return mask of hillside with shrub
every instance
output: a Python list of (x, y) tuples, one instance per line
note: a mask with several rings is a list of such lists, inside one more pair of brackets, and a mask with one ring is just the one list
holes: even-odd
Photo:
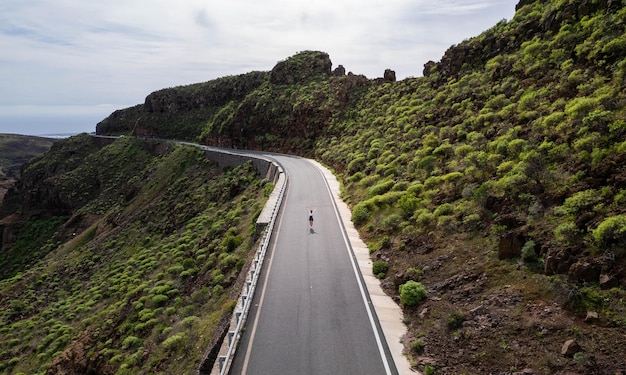
[(402, 306), (408, 331), (403, 343), (414, 367), (427, 373), (617, 374), (626, 372), (622, 350), (626, 342), (626, 4), (616, 0), (550, 1), (520, 0), (513, 20), (504, 20), (479, 35), (449, 48), (439, 62), (425, 63), (422, 77), (399, 80), (388, 69), (381, 78), (372, 79), (349, 72), (341, 65), (334, 69), (327, 53), (306, 50), (277, 63), (270, 72), (257, 72), (158, 91), (147, 96), (145, 103), (116, 112), (97, 125), (97, 133), (185, 139), (206, 144), (283, 152), (316, 158), (334, 170), (343, 184), (343, 197), (352, 208), (352, 218), (371, 251), (374, 270), (385, 290)]
[(211, 349), (221, 344), (243, 282), (241, 270), (250, 262), (256, 248), (253, 237), (256, 219), (272, 186), (263, 181), (250, 163), (223, 171), (197, 148), (155, 141), (142, 141), (132, 137), (100, 139), (84, 134), (58, 141), (48, 152), (25, 165), (21, 179), (8, 193), (0, 209), (1, 244), (0, 267), (0, 374), (136, 374), (140, 373), (187, 374), (196, 372), (204, 360), (211, 362)]

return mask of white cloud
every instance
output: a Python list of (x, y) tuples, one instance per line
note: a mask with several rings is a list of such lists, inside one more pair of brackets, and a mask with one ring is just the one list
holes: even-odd
[(304, 50), (321, 50), (329, 53), (334, 65), (343, 64), (347, 70), (373, 78), (381, 76), (387, 67), (396, 70), (398, 78), (421, 75), (423, 64), (430, 60), (438, 61), (448, 47), (478, 34), (504, 18), (512, 18), (517, 0), (296, 0), (183, 0), (175, 2), (163, 0), (116, 0), (96, 1), (60, 0), (3, 0), (0, 4), (0, 43), (4, 52), (0, 58), (0, 102), (5, 106), (12, 105), (18, 109), (30, 104), (42, 108), (84, 106), (91, 108), (101, 103), (113, 103), (119, 107), (142, 102), (146, 95), (161, 88), (210, 80), (215, 78), (257, 70), (270, 70), (276, 62)]

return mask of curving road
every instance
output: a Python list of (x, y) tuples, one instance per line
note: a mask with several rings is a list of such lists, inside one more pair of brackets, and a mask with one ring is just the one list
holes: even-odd
[[(264, 375), (379, 374), (398, 374), (373, 310), (342, 224), (327, 184), (320, 171), (306, 159), (272, 155), (283, 167), (288, 177), (288, 185), (272, 244), (270, 248), (242, 337), (230, 370), (230, 374)], [(308, 226), (308, 208), (314, 209), (315, 224), (312, 231)]]

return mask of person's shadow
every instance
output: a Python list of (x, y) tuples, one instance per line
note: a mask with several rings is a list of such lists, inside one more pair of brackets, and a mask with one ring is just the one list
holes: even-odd
[(310, 227), (309, 232), (311, 234), (315, 234), (315, 231), (313, 227)]

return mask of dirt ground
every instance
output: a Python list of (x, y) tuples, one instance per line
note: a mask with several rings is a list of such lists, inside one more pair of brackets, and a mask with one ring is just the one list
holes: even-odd
[(383, 287), (388, 293), (397, 295), (397, 287), (408, 279), (413, 279), (422, 283), (428, 291), (428, 297), (417, 306), (403, 308), (408, 331), (405, 346), (414, 367), (423, 373), (434, 370), (434, 374), (593, 374), (626, 375), (626, 298), (623, 290), (606, 291), (602, 298), (612, 298), (608, 311), (588, 311), (584, 317), (568, 310), (566, 302), (573, 290), (518, 260), (499, 260), (493, 245), (479, 238), (471, 248), (461, 248), (461, 242), (467, 247), (467, 240), (457, 241), (447, 239), (446, 243), (424, 243), (418, 246), (407, 246), (404, 251), (379, 251), (373, 254), (374, 258), (386, 260), (394, 268), (404, 270), (409, 263), (420, 269), (417, 275), (398, 272), (387, 276), (383, 281)]

